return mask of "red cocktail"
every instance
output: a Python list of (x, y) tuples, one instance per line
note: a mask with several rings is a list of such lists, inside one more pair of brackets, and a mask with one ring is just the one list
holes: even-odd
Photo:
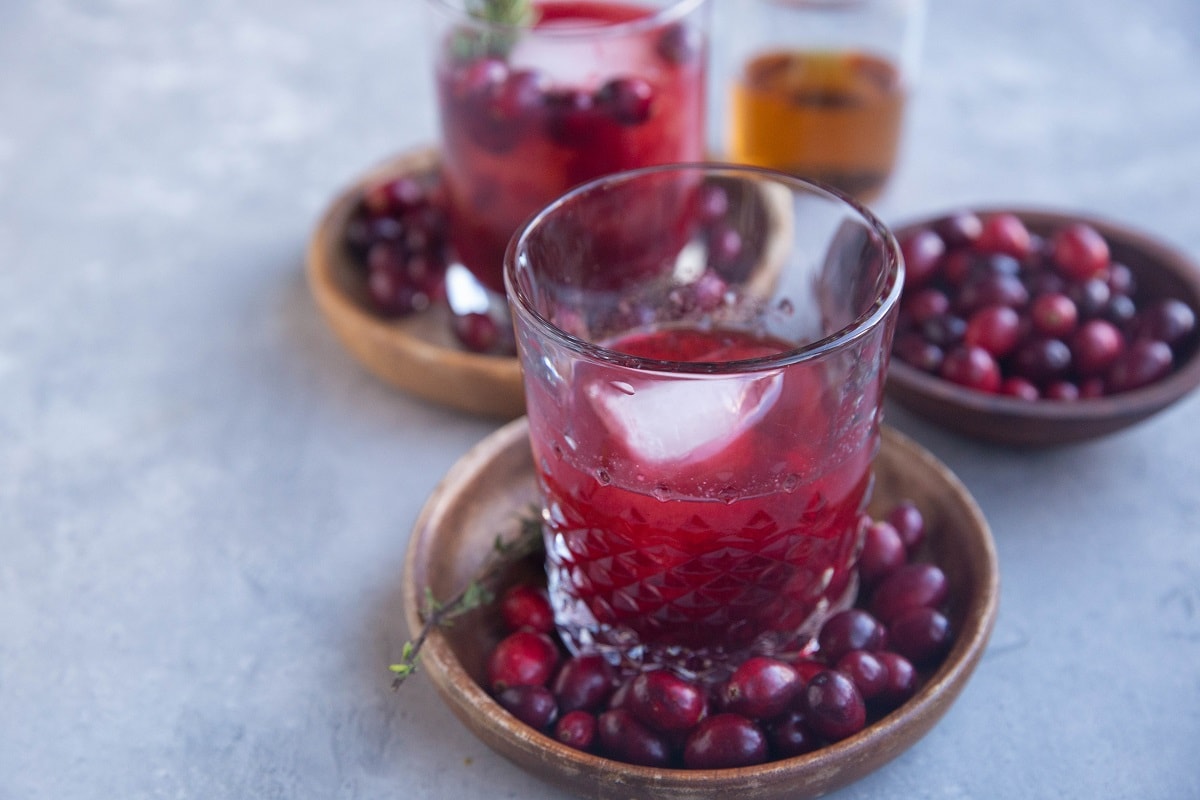
[[(828, 613), (853, 599), (861, 513), (869, 496), (883, 383), (902, 271), (894, 240), (869, 212), (797, 179), (749, 170), (699, 166), (637, 171), (586, 184), (538, 216), (515, 240), (508, 254), (508, 286), (524, 373), (532, 449), (542, 489), (550, 587), (560, 631), (572, 649), (607, 651), (628, 664), (664, 664), (701, 676), (716, 675), (751, 654), (803, 649)], [(662, 253), (661, 236), (650, 242), (653, 229), (678, 231), (680, 217), (693, 216), (692, 235), (662, 257), (664, 267), (628, 271), (621, 286), (585, 278), (613, 249), (609, 196), (622, 195), (632, 237), (646, 237), (646, 251)], [(663, 203), (664, 176), (680, 177), (702, 197), (715, 187), (725, 194), (723, 203), (697, 205), (694, 195)], [(731, 229), (753, 260), (730, 260), (712, 230)], [(724, 205), (720, 221), (701, 209)]]
[(501, 26), (470, 17), (454, 3), (435, 0), (439, 23), (436, 81), (441, 123), (442, 168), (450, 202), (452, 238), (459, 258), (479, 281), (493, 292), (503, 292), (503, 254), (509, 239), (522, 221), (573, 186), (601, 175), (653, 164), (701, 160), (705, 150), (706, 0), (680, 0), (668, 3), (547, 0), (532, 3), (532, 27)]

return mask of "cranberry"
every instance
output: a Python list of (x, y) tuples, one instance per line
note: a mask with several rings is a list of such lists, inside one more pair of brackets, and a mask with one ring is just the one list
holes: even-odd
[(529, 584), (516, 584), (505, 591), (499, 602), (500, 613), (510, 631), (526, 629), (544, 633), (551, 633), (555, 627), (554, 616), (550, 604), (546, 587)]
[(949, 247), (960, 247), (973, 244), (981, 237), (983, 230), (983, 223), (977, 215), (968, 211), (960, 211), (943, 218), (934, 223), (934, 229)]
[(818, 748), (820, 743), (818, 738), (807, 725), (803, 712), (794, 709), (775, 719), (765, 723), (765, 729), (772, 754), (777, 758), (790, 758), (808, 753)]
[(986, 350), (977, 346), (963, 345), (950, 350), (945, 356), (939, 374), (943, 378), (954, 383), (983, 392), (994, 393), (1000, 387), (1001, 377), (999, 366), (994, 357)]
[(546, 687), (538, 685), (511, 685), (496, 694), (497, 702), (524, 723), (538, 730), (545, 730), (555, 721), (558, 711), (553, 695)]
[(986, 253), (999, 253), (1008, 255), (1019, 260), (1025, 259), (1032, 251), (1032, 239), (1028, 230), (1022, 221), (1016, 215), (1009, 213), (996, 213), (985, 219), (979, 236), (974, 245), (978, 251)]
[(1077, 308), (1079, 318), (1084, 320), (1093, 318), (1101, 314), (1107, 306), (1111, 298), (1111, 292), (1106, 281), (1101, 278), (1091, 278), (1086, 280), (1069, 284), (1067, 290), (1067, 294), (1074, 302)]
[(401, 269), (394, 269), (390, 267), (377, 267), (367, 272), (367, 292), (373, 307), (382, 314), (399, 316), (428, 308), (431, 303), (429, 294), (410, 281)]
[(664, 767), (670, 763), (671, 753), (667, 740), (644, 725), (627, 709), (617, 708), (603, 712), (597, 719), (597, 738), (602, 751), (619, 760), (643, 766)]
[(1159, 340), (1171, 346), (1177, 346), (1195, 330), (1196, 319), (1194, 310), (1184, 302), (1173, 298), (1156, 301), (1147, 307), (1138, 315), (1136, 333), (1138, 338)]
[(1062, 340), (1051, 338), (1035, 338), (1020, 345), (1012, 357), (1011, 366), (1015, 373), (1036, 383), (1048, 382), (1064, 375), (1071, 365), (1071, 353), (1069, 348)]
[(945, 314), (930, 319), (921, 325), (921, 330), (925, 338), (930, 342), (942, 348), (947, 349), (962, 342), (966, 330), (967, 324), (963, 318), (952, 314)]
[(1071, 402), (1079, 399), (1080, 395), (1080, 391), (1078, 385), (1068, 380), (1057, 380), (1049, 383), (1044, 389), (1041, 396), (1046, 400)]
[(918, 676), (915, 668), (909, 660), (900, 654), (890, 651), (883, 651), (876, 653), (877, 659), (883, 664), (887, 673), (887, 680), (884, 690), (874, 698), (874, 702), (887, 708), (894, 708), (905, 702), (915, 694), (918, 682)]
[(596, 96), (597, 104), (619, 123), (628, 126), (634, 126), (645, 122), (650, 117), (655, 97), (654, 87), (646, 80), (636, 77), (613, 78), (599, 89)]
[(920, 325), (933, 318), (948, 313), (950, 309), (950, 301), (945, 292), (938, 288), (926, 287), (905, 298), (902, 307), (902, 312), (912, 324)]
[(755, 719), (768, 719), (783, 713), (790, 705), (801, 688), (800, 677), (793, 667), (783, 661), (761, 656), (751, 658), (739, 665), (725, 684), (720, 694), (722, 707), (725, 711)]
[(557, 89), (548, 91), (544, 99), (546, 110), (546, 129), (551, 139), (559, 144), (580, 147), (591, 141), (594, 135), (596, 122), (599, 115), (592, 93), (576, 89)]
[(887, 669), (873, 652), (865, 650), (853, 650), (840, 657), (835, 666), (836, 670), (852, 680), (864, 700), (870, 701), (884, 692), (888, 687)]
[(700, 221), (706, 223), (725, 222), (730, 206), (729, 194), (726, 188), (717, 183), (707, 182), (701, 189), (698, 204), (698, 213)]
[(808, 684), (803, 693), (803, 707), (808, 725), (819, 735), (831, 741), (838, 741), (862, 730), (866, 721), (866, 711), (863, 699), (851, 679), (835, 670), (826, 670), (815, 676)]
[(903, 500), (894, 505), (887, 514), (886, 520), (893, 525), (900, 536), (907, 551), (911, 553), (923, 542), (926, 532), (925, 517), (913, 501)]
[(668, 670), (662, 669), (639, 674), (631, 681), (628, 708), (642, 722), (658, 731), (669, 732), (685, 731), (696, 725), (707, 713), (707, 699), (705, 693), (696, 685), (677, 676)]
[(927, 665), (944, 655), (951, 641), (950, 627), (947, 618), (936, 609), (927, 607), (911, 608), (893, 619), (889, 625), (889, 637), (890, 649), (906, 658), (916, 666)]
[(958, 313), (967, 316), (986, 305), (1002, 305), (1020, 309), (1029, 303), (1029, 292), (1018, 276), (1009, 274), (987, 274), (974, 278), (969, 278), (960, 290), (954, 304)]
[(1104, 380), (1100, 375), (1082, 380), (1079, 385), (1079, 394), (1080, 398), (1096, 398), (1104, 396), (1106, 392)]
[(559, 652), (555, 644), (547, 635), (531, 631), (516, 631), (505, 638), (492, 650), (487, 663), (488, 685), (497, 693), (508, 687), (524, 685), (543, 685), (547, 682), (559, 660)]
[(948, 583), (944, 572), (934, 564), (922, 563), (912, 563), (901, 567), (879, 585), (871, 595), (870, 611), (878, 620), (887, 625), (912, 608), (938, 606), (944, 601), (948, 593)]
[[(828, 669), (828, 665), (821, 661), (813, 659), (802, 659), (795, 662), (793, 665), (797, 672), (802, 686), (807, 684), (816, 675), (825, 670)], [(886, 642), (884, 637), (879, 646), (883, 646)]]
[(479, 312), (473, 312), (453, 317), (452, 327), (458, 341), (468, 350), (479, 353), (489, 353), (497, 351), (504, 341), (500, 326), (494, 318), (487, 313)]
[(1106, 376), (1106, 390), (1109, 394), (1141, 388), (1161, 379), (1169, 373), (1173, 365), (1173, 356), (1169, 346), (1165, 342), (1149, 339), (1140, 339), (1132, 343), (1115, 361)]
[(1068, 284), (1062, 276), (1050, 270), (1038, 269), (1028, 273), (1024, 279), (1027, 288), (1033, 297), (1045, 294), (1060, 294), (1065, 292)]
[(938, 372), (944, 359), (944, 352), (942, 348), (928, 341), (918, 333), (910, 332), (896, 337), (893, 350), (898, 359), (924, 372), (934, 373)]
[(1125, 341), (1123, 335), (1112, 323), (1101, 319), (1093, 319), (1085, 323), (1070, 340), (1072, 362), (1077, 373), (1085, 377), (1103, 374), (1110, 368), (1125, 349)]
[(964, 343), (969, 346), (980, 347), (996, 358), (1002, 358), (1016, 347), (1020, 334), (1020, 317), (1013, 308), (1003, 305), (987, 305), (974, 312), (967, 321), (967, 326), (964, 336)]
[(1039, 399), (1041, 394), (1037, 386), (1027, 379), (1016, 375), (1004, 378), (999, 389), (999, 394), (1027, 401), (1035, 401)]
[(1114, 294), (1110, 299), (1101, 314), (1102, 318), (1112, 323), (1123, 331), (1131, 330), (1137, 315), (1137, 306), (1133, 299), (1126, 295)]
[(1051, 239), (1051, 257), (1057, 269), (1069, 279), (1079, 281), (1104, 276), (1109, 266), (1110, 256), (1108, 244), (1102, 235), (1094, 228), (1084, 223), (1071, 223), (1055, 231)]
[(876, 617), (863, 609), (851, 608), (834, 614), (823, 625), (818, 635), (818, 645), (820, 654), (827, 664), (831, 666), (847, 653), (853, 650), (873, 650), (882, 648), (886, 641), (886, 630)]
[(691, 769), (721, 769), (748, 766), (765, 762), (768, 754), (766, 734), (750, 720), (743, 716), (731, 713), (722, 713), (706, 719), (700, 723), (687, 739), (683, 753), (684, 766)]
[(1062, 339), (1074, 331), (1078, 322), (1078, 311), (1074, 301), (1060, 291), (1038, 295), (1033, 300), (1030, 307), (1030, 318), (1034, 330), (1043, 336)]
[(1109, 269), (1107, 282), (1112, 293), (1117, 296), (1132, 296), (1136, 290), (1136, 279), (1131, 269), (1125, 264), (1118, 262), (1111, 262)]
[(614, 669), (602, 656), (595, 654), (573, 656), (562, 665), (552, 683), (552, 688), (561, 709), (566, 712), (582, 709), (592, 711), (601, 708), (613, 693), (616, 678)]
[(878, 521), (869, 525), (865, 531), (863, 545), (858, 562), (859, 576), (865, 587), (870, 588), (906, 562), (907, 554), (904, 542), (896, 528), (890, 522)]
[(597, 721), (595, 716), (585, 711), (575, 710), (566, 713), (559, 719), (554, 728), (554, 735), (557, 740), (573, 748), (584, 751), (591, 750), (596, 739)]
[(369, 187), (364, 191), (362, 200), (363, 206), (370, 214), (382, 217), (389, 216), (399, 216), (422, 205), (427, 200), (425, 188), (415, 176), (401, 176)]
[(660, 36), (656, 45), (656, 51), (663, 60), (670, 64), (678, 66), (687, 64), (696, 60), (703, 47), (703, 41), (701, 33), (694, 28), (681, 23), (677, 23), (667, 28)]
[(909, 287), (919, 287), (929, 282), (937, 272), (941, 260), (946, 251), (946, 245), (941, 236), (933, 230), (921, 228), (908, 235), (899, 243), (905, 266), (905, 279)]
[(705, 232), (708, 253), (709, 265), (718, 271), (736, 266), (743, 251), (743, 239), (740, 232), (727, 222), (714, 223)]

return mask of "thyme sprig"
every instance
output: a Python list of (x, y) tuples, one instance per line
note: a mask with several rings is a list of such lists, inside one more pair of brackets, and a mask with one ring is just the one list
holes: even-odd
[(421, 649), (434, 629), (452, 627), (456, 619), (473, 610), (487, 605), (494, 601), (498, 582), (507, 569), (524, 558), (538, 551), (542, 544), (540, 515), (537, 508), (531, 506), (520, 518), (516, 535), (508, 540), (498, 534), (495, 538), (490, 556), (470, 582), (449, 600), (439, 601), (429, 587), (425, 587), (422, 616), (424, 620), (422, 627), (415, 638), (404, 643), (399, 660), (388, 667), (393, 675), (392, 689), (397, 689), (417, 670)]

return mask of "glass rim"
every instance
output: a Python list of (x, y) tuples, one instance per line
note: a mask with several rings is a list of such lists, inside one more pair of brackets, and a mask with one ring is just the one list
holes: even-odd
[(593, 39), (598, 36), (610, 37), (632, 35), (669, 24), (685, 17), (697, 9), (707, 4), (711, 0), (675, 0), (644, 16), (628, 21), (544, 28), (507, 24), (487, 20), (474, 16), (466, 9), (464, 0), (425, 0), (426, 4), (449, 14), (461, 17), (476, 27), (507, 31), (522, 31), (540, 37), (568, 40), (579, 38)]
[[(898, 304), (903, 284), (905, 267), (899, 244), (891, 230), (874, 212), (850, 196), (827, 185), (768, 168), (715, 162), (699, 162), (658, 165), (608, 174), (578, 185), (528, 218), (510, 239), (504, 258), (503, 275), (508, 301), (514, 316), (524, 316), (559, 345), (597, 361), (647, 372), (700, 375), (721, 375), (766, 371), (825, 357), (851, 346), (877, 329)], [(556, 325), (537, 310), (532, 300), (521, 291), (516, 277), (518, 257), (530, 235), (551, 215), (580, 196), (617, 183), (627, 183), (649, 175), (700, 171), (705, 174), (763, 179), (786, 185), (792, 191), (799, 189), (808, 194), (822, 196), (847, 207), (878, 236), (884, 262), (881, 285), (866, 310), (840, 329), (823, 337), (771, 355), (724, 361), (682, 361), (635, 356), (579, 337)]]

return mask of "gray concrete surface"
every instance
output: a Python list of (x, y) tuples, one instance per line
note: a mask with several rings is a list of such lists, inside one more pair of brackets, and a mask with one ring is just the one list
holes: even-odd
[[(403, 641), (399, 575), (409, 528), (436, 480), (494, 425), (397, 394), (368, 376), (342, 351), (318, 316), (301, 277), (304, 241), (327, 199), (358, 172), (395, 151), (432, 140), (434, 128), (417, 0), (146, 2), (142, 0), (10, 0), (0, 5), (0, 799), (167, 798), (555, 798), (561, 794), (490, 752), (450, 715), (423, 676), (393, 695), (386, 668)], [(1144, 425), (1101, 441), (1050, 452), (1008, 452), (957, 438), (893, 408), (888, 419), (949, 463), (975, 494), (994, 528), (1005, 586), (997, 631), (973, 681), (945, 719), (916, 747), (837, 798), (1200, 798), (1200, 398), (1193, 397)], [(1133, 2), (933, 0), (921, 92), (913, 106), (901, 168), (879, 211), (891, 221), (967, 203), (1021, 203), (1080, 209), (1129, 222), (1200, 258), (1200, 5), (1191, 0)]]

